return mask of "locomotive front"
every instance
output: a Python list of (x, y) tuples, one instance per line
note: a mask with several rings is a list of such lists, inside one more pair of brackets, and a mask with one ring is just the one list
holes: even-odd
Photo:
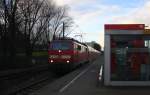
[(52, 41), (49, 46), (48, 55), (49, 53), (49, 60), (48, 60), (50, 64), (68, 64), (72, 62), (72, 55), (73, 51), (72, 53), (72, 47), (73, 47), (71, 42), (70, 41), (56, 40), (57, 41)]

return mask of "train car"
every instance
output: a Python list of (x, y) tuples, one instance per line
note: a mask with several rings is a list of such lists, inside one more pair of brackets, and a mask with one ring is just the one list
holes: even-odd
[(72, 39), (61, 39), (59, 40), (54, 40), (50, 43), (48, 51), (49, 58), (48, 61), (51, 66), (51, 68), (57, 70), (61, 72), (65, 71), (69, 71), (83, 63), (87, 62), (89, 61), (88, 57), (89, 57), (88, 55), (89, 53), (87, 45), (84, 44), (76, 40)]
[(90, 46), (86, 46), (88, 47), (88, 52), (89, 52), (88, 56), (88, 60), (91, 62), (95, 60), (97, 57), (101, 55), (101, 52), (97, 50)]

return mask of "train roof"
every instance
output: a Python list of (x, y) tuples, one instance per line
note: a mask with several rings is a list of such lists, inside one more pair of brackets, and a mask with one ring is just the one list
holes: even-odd
[(60, 39), (51, 40), (54, 41), (71, 41), (79, 43), (85, 46), (88, 46), (86, 44), (72, 38), (58, 38)]

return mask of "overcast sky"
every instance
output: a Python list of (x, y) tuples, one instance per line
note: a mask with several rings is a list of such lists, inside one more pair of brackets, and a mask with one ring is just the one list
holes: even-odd
[(69, 14), (70, 12), (70, 14), (73, 18), (75, 22), (76, 26), (78, 26), (78, 29), (75, 31), (77, 31), (83, 32), (84, 36), (83, 34), (84, 41), (95, 41), (99, 43), (103, 46), (104, 46), (104, 24), (121, 23), (127, 23), (125, 24), (132, 23), (140, 23), (148, 25), (150, 25), (150, 0), (54, 0), (59, 6), (66, 5), (68, 5), (70, 8)]

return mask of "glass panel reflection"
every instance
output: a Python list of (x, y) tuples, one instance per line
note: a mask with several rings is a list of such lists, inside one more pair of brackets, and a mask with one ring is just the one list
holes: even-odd
[(131, 36), (125, 35), (127, 36), (121, 36), (115, 35), (111, 37), (111, 80), (116, 81), (149, 81), (150, 79), (150, 44), (150, 37), (144, 36)]

